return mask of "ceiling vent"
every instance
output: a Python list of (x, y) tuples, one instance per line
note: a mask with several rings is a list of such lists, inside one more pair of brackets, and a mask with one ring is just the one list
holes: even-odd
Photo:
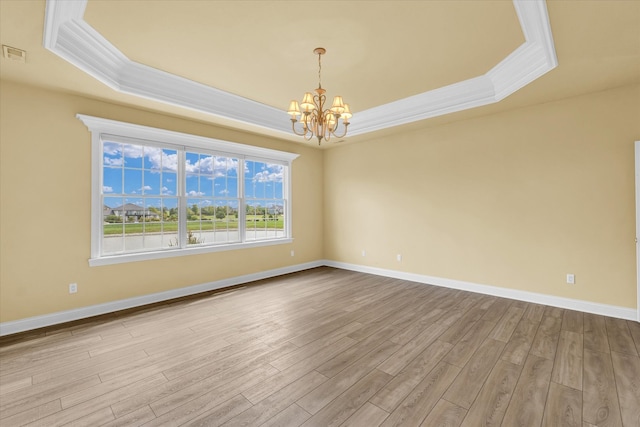
[(26, 51), (16, 48), (5, 45), (2, 45), (3, 57), (12, 60), (21, 62), (26, 64)]

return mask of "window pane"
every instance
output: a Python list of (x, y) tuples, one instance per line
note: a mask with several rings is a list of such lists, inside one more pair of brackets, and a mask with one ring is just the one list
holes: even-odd
[(263, 198), (265, 195), (265, 183), (254, 178), (253, 181), (253, 190), (254, 194), (253, 197), (258, 198)]
[(278, 164), (274, 164), (252, 161), (247, 161), (245, 171), (245, 197), (260, 198), (282, 198), (282, 187), (284, 170), (284, 166)]
[(118, 207), (117, 209), (119, 213), (123, 218), (124, 224), (124, 252), (140, 251), (143, 247), (143, 239), (141, 238), (143, 229), (143, 225), (140, 221), (144, 210), (142, 199), (124, 198), (124, 204)]
[(142, 170), (134, 169), (124, 169), (124, 194), (141, 194), (143, 185), (142, 182)]
[(274, 183), (272, 182), (266, 182), (265, 185), (265, 193), (264, 197), (267, 198), (274, 198)]
[(144, 185), (142, 189), (144, 194), (149, 195), (159, 195), (161, 192), (161, 188), (160, 181), (161, 177), (159, 172), (154, 172), (146, 170), (144, 172)]
[(176, 150), (166, 149), (162, 149), (162, 157), (161, 161), (162, 165), (162, 170), (165, 172), (178, 172), (178, 156)]
[(186, 195), (189, 196), (195, 197), (200, 195), (199, 188), (199, 179), (198, 175), (191, 174), (186, 176)]
[(199, 160), (198, 166), (198, 170), (201, 175), (209, 175), (209, 176), (213, 175), (214, 168), (213, 159), (212, 155), (201, 154)]
[(108, 166), (114, 166), (121, 167), (123, 164), (123, 158), (122, 145), (118, 143), (110, 142), (104, 142), (103, 147), (103, 165)]
[(199, 159), (199, 155), (197, 153), (187, 152), (186, 154), (185, 171), (188, 173), (196, 173), (197, 171)]
[(162, 195), (176, 195), (177, 193), (176, 188), (177, 190), (177, 174), (170, 172), (162, 172)]
[(142, 168), (143, 162), (142, 163), (143, 153), (143, 147), (138, 145), (128, 144), (123, 144), (124, 160), (124, 166), (130, 168)]
[(158, 250), (162, 248), (163, 239), (162, 239), (163, 229), (161, 219), (161, 210), (162, 204), (160, 198), (145, 198), (144, 203), (144, 214), (143, 219), (144, 225), (143, 230), (144, 248), (151, 250)]
[(215, 206), (214, 237), (214, 242), (219, 243), (238, 242), (240, 239), (238, 229), (238, 210), (239, 202), (236, 200), (226, 199), (228, 200), (217, 200)]
[(177, 198), (162, 198), (163, 224), (162, 248), (175, 247), (179, 247), (178, 228), (179, 219), (178, 202)]
[(162, 170), (162, 149), (155, 147), (150, 147), (147, 146), (143, 147), (144, 155), (144, 163), (143, 165), (144, 169), (158, 171)]
[(246, 217), (246, 240), (259, 240), (286, 237), (284, 223), (285, 201), (283, 195), (284, 174), (285, 170), (283, 165), (254, 161), (247, 161), (245, 171), (245, 194), (247, 206)]
[(187, 216), (187, 245), (201, 244), (203, 242), (201, 232), (201, 210), (199, 204), (201, 199), (193, 199), (191, 198), (187, 200), (186, 214)]
[(244, 176), (244, 192), (246, 198), (251, 198), (255, 197), (254, 194), (254, 185), (253, 179), (255, 166), (255, 162), (248, 160), (245, 161)]
[(123, 204), (123, 199), (114, 197), (105, 197), (103, 200), (103, 228), (102, 251), (103, 254), (110, 254), (122, 252), (124, 242), (123, 238), (124, 234), (123, 223), (122, 217), (118, 213), (117, 208)]
[(199, 202), (200, 204), (200, 199), (189, 198), (187, 201), (187, 220), (190, 221), (199, 221), (200, 219), (200, 209)]
[(207, 196), (212, 197), (213, 195), (213, 180), (212, 176), (200, 176), (199, 183), (199, 192), (201, 196)]
[(224, 177), (219, 177), (215, 178), (214, 182), (215, 196), (218, 197), (226, 197), (230, 195), (231, 195), (229, 189), (228, 190), (229, 183), (229, 179), (223, 176)]
[(227, 176), (237, 178), (238, 176), (238, 168), (239, 164), (238, 159), (229, 158), (225, 158), (226, 167), (227, 171)]
[(261, 240), (265, 239), (285, 236), (284, 227), (284, 209), (285, 211), (284, 201), (278, 201), (264, 199), (260, 200), (253, 200), (247, 203), (246, 228), (247, 226), (247, 240)]
[(238, 195), (238, 182), (237, 178), (231, 177), (230, 176), (227, 180), (226, 185), (226, 191), (227, 191), (225, 195), (229, 197), (237, 197)]
[(122, 174), (123, 170), (119, 167), (107, 167), (105, 166), (103, 170), (103, 186), (102, 190), (103, 194), (113, 193), (114, 194), (122, 194), (122, 183), (123, 179)]

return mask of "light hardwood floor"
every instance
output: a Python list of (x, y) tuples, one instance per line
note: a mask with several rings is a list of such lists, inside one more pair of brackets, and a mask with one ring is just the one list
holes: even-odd
[(640, 427), (640, 323), (330, 268), (318, 268), (237, 288), (0, 339), (0, 425), (4, 427), (25, 425), (124, 426), (152, 425), (237, 426), (582, 426)]

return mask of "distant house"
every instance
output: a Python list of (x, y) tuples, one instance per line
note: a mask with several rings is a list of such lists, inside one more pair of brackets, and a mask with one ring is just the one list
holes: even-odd
[(121, 217), (135, 217), (140, 218), (144, 217), (149, 218), (160, 218), (160, 215), (157, 213), (144, 208), (134, 204), (129, 203), (115, 208), (111, 208), (105, 205), (104, 204), (103, 211), (103, 216), (111, 215), (115, 215)]
[(284, 213), (284, 207), (281, 205), (272, 205), (266, 209), (266, 213), (269, 214), (276, 215), (280, 215)]

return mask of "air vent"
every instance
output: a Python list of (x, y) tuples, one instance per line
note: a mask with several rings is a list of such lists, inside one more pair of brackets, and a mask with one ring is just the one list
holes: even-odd
[(26, 64), (26, 51), (16, 48), (5, 45), (2, 45), (3, 57), (12, 60), (21, 62)]

